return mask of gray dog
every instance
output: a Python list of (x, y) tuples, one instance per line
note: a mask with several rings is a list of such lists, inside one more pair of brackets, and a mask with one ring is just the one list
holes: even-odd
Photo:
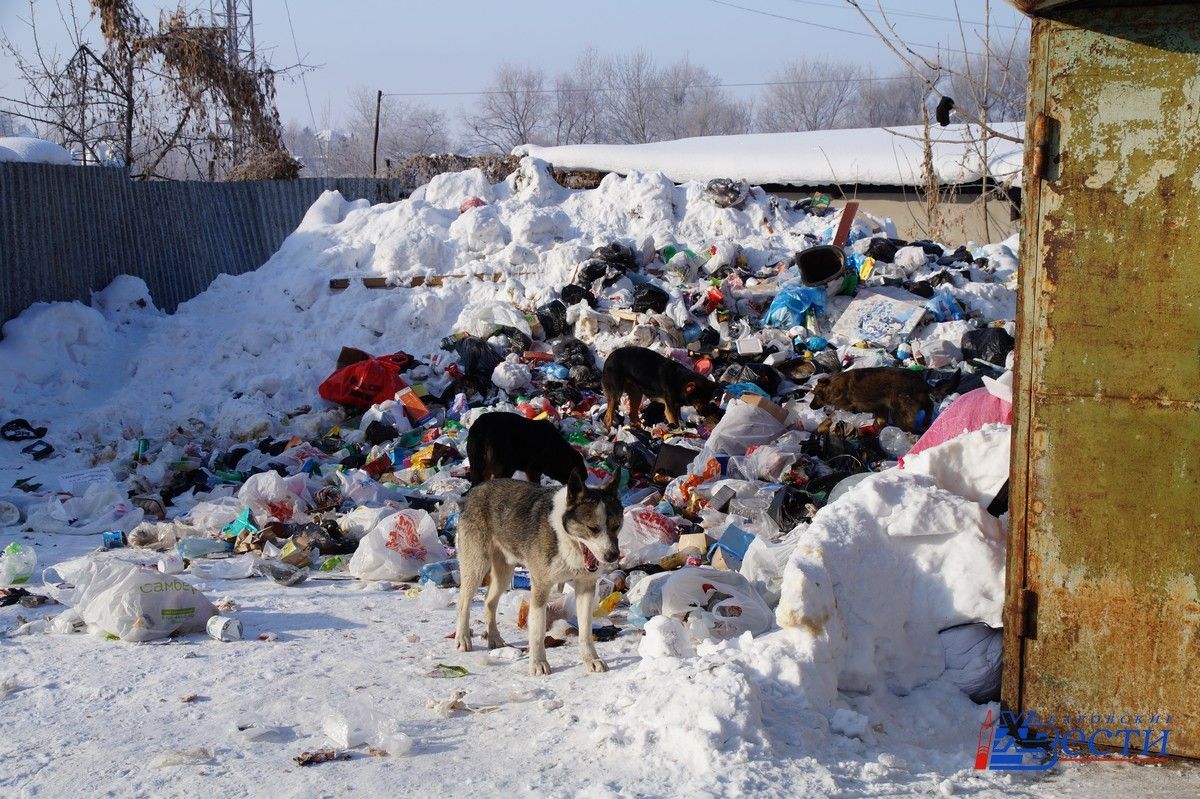
[(470, 608), (474, 593), (490, 570), (490, 583), (485, 602), (488, 649), (506, 646), (498, 631), (496, 616), (499, 599), (510, 584), (514, 566), (521, 565), (529, 569), (531, 584), (529, 623), (530, 674), (543, 676), (551, 672), (545, 655), (546, 603), (553, 584), (570, 581), (574, 587), (582, 660), (590, 672), (605, 672), (608, 666), (596, 655), (590, 624), (600, 563), (612, 564), (618, 560), (618, 534), (623, 518), (615, 478), (602, 488), (589, 488), (575, 471), (564, 488), (542, 487), (523, 481), (496, 478), (476, 486), (468, 494), (459, 523), (456, 542), (461, 578), (456, 637), (458, 650), (471, 651)]

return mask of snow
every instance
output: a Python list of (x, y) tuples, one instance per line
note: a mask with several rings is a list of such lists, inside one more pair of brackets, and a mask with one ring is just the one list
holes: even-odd
[[(264, 579), (188, 579), (245, 627), (243, 640), (223, 644), (200, 634), (140, 645), (95, 635), (38, 632), (62, 606), (0, 609), (0, 708), (10, 733), (0, 741), (0, 793), (18, 796), (96, 794), (115, 795), (263, 795), (764, 796), (897, 795), (1049, 796), (1152, 783), (1193, 796), (1199, 782), (1168, 768), (1131, 772), (1104, 765), (1065, 766), (1041, 776), (971, 770), (979, 724), (990, 707), (973, 703), (959, 686), (989, 664), (972, 652), (947, 673), (939, 629), (976, 620), (998, 627), (1003, 588), (1003, 527), (936, 467), (923, 474), (911, 467), (868, 477), (801, 527), (783, 579), (775, 629), (722, 641), (693, 641), (687, 626), (665, 617), (596, 647), (613, 670), (591, 675), (580, 664), (575, 640), (547, 652), (554, 674), (535, 679), (518, 649), (459, 654), (446, 636), (454, 629), (454, 592), (319, 574), (292, 588)], [(0, 348), (0, 416), (45, 424), (59, 456), (31, 463), (15, 442), (0, 442), (0, 497), (29, 512), (45, 501), (11, 487), (26, 476), (54, 488), (61, 473), (102, 463), (129, 486), (129, 458), (143, 435), (173, 454), (193, 435), (226, 442), (326, 430), (338, 417), (315, 396), (343, 344), (377, 352), (433, 353), (467, 310), (502, 301), (528, 311), (554, 294), (595, 246), (622, 239), (637, 249), (736, 239), (754, 267), (789, 257), (808, 232), (828, 240), (831, 221), (773, 209), (759, 190), (741, 211), (706, 202), (702, 183), (677, 186), (659, 174), (609, 175), (594, 191), (568, 191), (551, 182), (542, 163), (526, 159), (511, 180), (491, 187), (478, 171), (439, 176), (408, 201), (372, 206), (325, 193), (272, 259), (251, 274), (222, 277), (171, 316), (158, 311), (141, 280), (124, 277), (83, 303), (37, 303), (5, 326)], [(33, 547), (41, 569), (81, 555), (155, 564), (157, 553), (131, 549), (96, 552), (97, 537), (5, 530), (0, 538)], [(396, 284), (432, 274), (449, 276), (441, 287), (329, 290), (330, 277), (384, 276)], [(299, 768), (293, 757), (335, 743), (329, 736), (389, 750), (389, 757), (354, 748), (352, 760)], [(511, 644), (525, 643), (515, 624), (519, 597), (511, 592), (500, 605), (500, 627)], [(972, 461), (1001, 431), (985, 431), (946, 463)], [(357, 534), (366, 534), (388, 510), (356, 511)], [(466, 668), (461, 679), (437, 678), (440, 663)], [(460, 203), (473, 195), (489, 204), (458, 214)], [(205, 509), (225, 520), (241, 501)]]
[[(921, 184), (924, 129), (920, 126), (699, 137), (637, 145), (611, 145), (589, 144), (553, 146), (523, 145), (514, 149), (514, 154), (535, 156), (559, 168), (584, 169), (625, 174), (637, 171), (659, 171), (675, 182), (729, 177), (753, 183), (798, 186), (851, 185), (909, 186)], [(990, 141), (986, 169), (972, 140), (978, 138), (978, 130), (966, 124), (930, 128), (935, 171), (941, 184), (958, 184), (978, 181), (985, 173), (1003, 184), (1019, 184), (1023, 146), (996, 137)], [(1024, 122), (1011, 122), (992, 125), (997, 131), (1020, 138), (1024, 136)]]
[(18, 137), (0, 137), (0, 161), (70, 165), (74, 162), (70, 152), (59, 145), (49, 141), (32, 137), (16, 136)]

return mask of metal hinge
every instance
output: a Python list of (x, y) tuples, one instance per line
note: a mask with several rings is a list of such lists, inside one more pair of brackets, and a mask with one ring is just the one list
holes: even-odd
[(1018, 603), (1016, 619), (1018, 638), (1036, 639), (1037, 623), (1037, 593), (1030, 589), (1023, 589), (1018, 596)]

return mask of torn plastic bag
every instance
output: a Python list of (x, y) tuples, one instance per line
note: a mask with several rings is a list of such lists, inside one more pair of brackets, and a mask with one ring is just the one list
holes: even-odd
[(360, 409), (366, 409), (377, 403), (393, 398), (397, 391), (408, 385), (399, 375), (411, 362), (411, 357), (403, 353), (393, 355), (365, 358), (338, 369), (321, 383), (318, 389), (319, 396), (328, 401)]
[(463, 373), (477, 380), (489, 380), (492, 373), (498, 364), (503, 360), (503, 356), (499, 353), (484, 340), (478, 337), (468, 336), (457, 341), (454, 346), (456, 352), (462, 364)]
[(510, 393), (520, 391), (530, 385), (532, 374), (529, 366), (521, 362), (520, 357), (514, 354), (509, 356), (495, 368), (491, 376), (492, 383), (499, 388)]
[(651, 312), (656, 313), (662, 313), (666, 310), (670, 297), (666, 291), (654, 285), (647, 283), (635, 287), (632, 311), (639, 313)]
[(464, 307), (454, 325), (455, 330), (465, 331), (471, 335), (486, 339), (492, 336), (499, 328), (510, 327), (519, 330), (527, 337), (531, 336), (531, 329), (523, 314), (509, 303), (498, 301), (470, 303)]
[(64, 499), (53, 493), (42, 506), (33, 508), (28, 513), (27, 525), (35, 531), (79, 535), (92, 535), (107, 531), (119, 530), (129, 532), (144, 520), (144, 511), (135, 505), (116, 484), (103, 482), (90, 484), (82, 496), (72, 496)]
[(567, 320), (567, 306), (562, 300), (554, 300), (541, 306), (535, 312), (544, 332), (544, 338), (549, 339), (556, 338), (565, 334), (569, 328)]
[(768, 411), (740, 400), (730, 402), (722, 419), (712, 431), (700, 456), (705, 460), (713, 454), (743, 455), (750, 446), (757, 444), (767, 444), (778, 438), (786, 428)]
[(203, 631), (208, 620), (215, 612), (213, 605), (201, 592), (182, 578), (114, 559), (100, 560), (77, 558), (43, 571), (43, 582), (51, 596), (76, 610), (88, 625), (126, 641), (143, 642), (173, 635)]
[(703, 567), (686, 567), (672, 573), (662, 586), (662, 614), (682, 620), (699, 611), (704, 611), (712, 615), (711, 630), (716, 637), (723, 639), (736, 637), (745, 632), (757, 635), (767, 631), (773, 624), (773, 613), (746, 578), (740, 574)]
[(749, 187), (746, 182), (725, 178), (718, 178), (708, 181), (705, 190), (705, 195), (713, 204), (720, 208), (742, 208), (749, 196)]

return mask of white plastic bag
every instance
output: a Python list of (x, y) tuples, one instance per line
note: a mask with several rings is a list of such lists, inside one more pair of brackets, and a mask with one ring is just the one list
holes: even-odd
[(529, 366), (521, 362), (520, 357), (514, 354), (509, 354), (506, 359), (495, 367), (491, 377), (492, 383), (499, 388), (512, 393), (528, 387), (531, 381), (531, 371)]
[[(186, 515), (185, 519), (200, 533), (208, 534), (221, 529), (237, 518), (244, 507), (240, 499), (233, 497), (225, 497), (214, 500), (208, 500), (197, 503)], [(178, 534), (178, 538), (187, 537)]]
[(401, 581), (416, 579), (421, 567), (427, 563), (446, 560), (447, 554), (437, 535), (437, 527), (429, 513), (419, 510), (401, 510), (381, 519), (361, 541), (349, 564), (349, 572), (358, 579)]
[(302, 523), (311, 520), (305, 512), (309, 504), (304, 497), (307, 488), (305, 475), (301, 474), (286, 478), (273, 471), (267, 471), (249, 477), (238, 493), (238, 500), (246, 507), (250, 508), (255, 522), (260, 526), (264, 525), (273, 520), (285, 523), (295, 522)]
[(748, 631), (755, 635), (765, 632), (771, 627), (773, 620), (772, 613), (745, 577), (737, 573), (702, 567), (695, 568), (687, 567), (672, 573), (662, 586), (662, 614), (682, 620), (691, 615), (710, 614), (703, 619), (715, 637), (726, 639), (736, 637)]
[(728, 406), (722, 419), (713, 430), (704, 448), (704, 458), (716, 454), (743, 455), (750, 446), (770, 443), (776, 439), (784, 432), (785, 428), (779, 421), (766, 410), (734, 399)]
[(141, 523), (145, 512), (132, 503), (116, 483), (92, 483), (82, 496), (74, 496), (64, 500), (52, 494), (43, 506), (29, 511), (28, 526), (35, 531), (79, 535), (92, 535), (107, 531), (120, 530), (127, 533)]
[(765, 539), (757, 537), (749, 544), (740, 569), (740, 574), (746, 578), (770, 608), (775, 608), (779, 603), (784, 570), (799, 539), (798, 535), (793, 533), (777, 543), (768, 543)]
[(384, 714), (363, 699), (355, 699), (338, 709), (328, 708), (322, 724), (322, 731), (336, 747), (343, 749), (356, 747), (366, 744), (385, 751), (392, 756), (403, 756), (412, 749), (412, 739), (401, 730), (397, 720)]
[(498, 327), (511, 327), (521, 331), (527, 336), (532, 336), (531, 329), (523, 314), (509, 303), (494, 301), (481, 303), (470, 303), (464, 307), (454, 325), (455, 330), (464, 331), (474, 336), (486, 339), (492, 336)]
[(204, 631), (207, 621), (215, 612), (213, 605), (200, 591), (177, 575), (170, 575), (114, 559), (96, 560), (83, 558), (65, 562), (43, 572), (43, 581), (52, 597), (76, 610), (88, 625), (126, 641), (143, 642), (173, 635)]

